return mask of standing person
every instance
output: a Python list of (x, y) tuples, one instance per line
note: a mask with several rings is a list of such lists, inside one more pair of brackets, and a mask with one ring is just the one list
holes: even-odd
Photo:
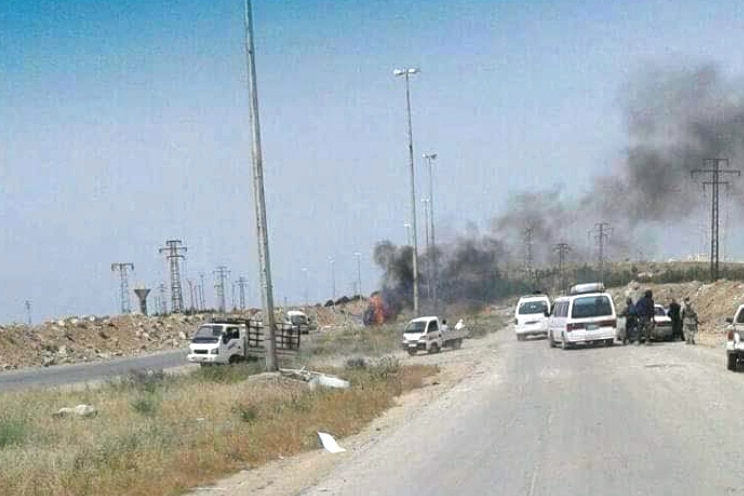
[(620, 316), (625, 318), (625, 333), (622, 341), (624, 345), (633, 342), (638, 339), (637, 334), (637, 317), (634, 304), (631, 297), (626, 297), (626, 305), (620, 315)]
[(675, 298), (671, 298), (668, 309), (668, 314), (671, 319), (672, 323), (672, 328), (673, 332), (672, 339), (675, 340), (679, 337), (682, 340), (684, 340), (683, 328), (683, 324), (681, 316), (681, 307)]
[(689, 297), (685, 297), (681, 314), (684, 324), (684, 334), (686, 338), (686, 344), (690, 344), (695, 345), (695, 334), (697, 333), (698, 323), (698, 318), (697, 313), (692, 304)]
[(645, 339), (645, 345), (650, 345), (651, 336), (654, 324), (654, 316), (655, 310), (654, 305), (653, 294), (651, 290), (646, 290), (642, 298), (639, 299), (635, 306), (636, 311), (638, 318), (638, 322), (640, 330), (640, 337)]

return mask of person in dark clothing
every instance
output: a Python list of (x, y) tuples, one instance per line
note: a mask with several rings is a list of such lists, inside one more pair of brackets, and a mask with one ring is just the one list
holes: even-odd
[(680, 340), (684, 340), (683, 329), (683, 323), (681, 315), (681, 307), (675, 298), (671, 298), (668, 308), (668, 314), (672, 322), (672, 331), (673, 329), (672, 339), (675, 340), (679, 338)]
[(637, 317), (634, 304), (631, 298), (627, 296), (625, 309), (621, 312), (620, 316), (625, 318), (625, 333), (623, 337), (623, 344), (632, 343), (638, 339), (637, 332)]
[(651, 336), (654, 325), (655, 303), (653, 299), (653, 294), (651, 290), (646, 290), (642, 298), (639, 299), (635, 306), (639, 321), (640, 337), (645, 340), (645, 345), (650, 345)]

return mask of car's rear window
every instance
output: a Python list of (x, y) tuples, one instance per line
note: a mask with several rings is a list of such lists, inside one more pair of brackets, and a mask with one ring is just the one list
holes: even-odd
[(583, 318), (607, 316), (611, 316), (613, 312), (611, 303), (609, 297), (605, 295), (600, 295), (596, 296), (589, 296), (576, 298), (573, 303), (572, 313), (571, 314), (572, 318)]
[(549, 309), (546, 301), (542, 300), (538, 300), (534, 301), (530, 301), (524, 302), (519, 306), (518, 310), (518, 314), (542, 314)]

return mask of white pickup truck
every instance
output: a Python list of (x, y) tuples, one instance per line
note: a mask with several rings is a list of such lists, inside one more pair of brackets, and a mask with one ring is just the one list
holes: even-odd
[(744, 360), (744, 304), (739, 306), (733, 317), (726, 319), (729, 324), (727, 328), (727, 343), (726, 347), (727, 353), (727, 369), (733, 371), (737, 370), (739, 362)]
[[(250, 357), (258, 357), (264, 354), (264, 332), (262, 322), (248, 319), (226, 319), (215, 319), (201, 325), (192, 337), (187, 358), (188, 363), (197, 363), (201, 365), (232, 364), (246, 360)], [(276, 323), (275, 342), (277, 353), (282, 354), (289, 354), (294, 353), (300, 348), (300, 326), (284, 323)]]
[(443, 324), (438, 317), (434, 316), (416, 318), (410, 321), (407, 325), (403, 333), (402, 342), (402, 348), (411, 355), (415, 355), (420, 349), (429, 353), (436, 353), (445, 347), (449, 347), (457, 349), (461, 347), (463, 339), (467, 338), (469, 333), (461, 320), (452, 328), (446, 328), (446, 330), (442, 330)]

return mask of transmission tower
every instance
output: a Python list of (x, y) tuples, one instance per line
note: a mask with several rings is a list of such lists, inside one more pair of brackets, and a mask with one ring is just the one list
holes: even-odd
[(531, 279), (533, 272), (533, 236), (534, 230), (531, 226), (523, 231), (524, 264), (524, 269), (527, 274)]
[(226, 294), (225, 296), (226, 282), (227, 278), (230, 272), (226, 266), (220, 266), (213, 272), (217, 278), (215, 285), (217, 291), (217, 295), (219, 306), (219, 311), (224, 313), (226, 309)]
[(245, 310), (246, 306), (246, 291), (245, 291), (248, 286), (249, 282), (245, 277), (241, 276), (235, 283), (239, 290), (239, 306), (241, 310)]
[(186, 258), (182, 253), (187, 251), (187, 247), (182, 245), (182, 240), (166, 240), (166, 246), (159, 249), (159, 253), (166, 253), (166, 258), (169, 263), (171, 298), (171, 311), (174, 313), (182, 312), (184, 307), (180, 271), (180, 260)]
[(31, 304), (31, 300), (25, 300), (25, 305), (27, 316), (27, 322), (29, 327), (32, 326), (32, 319)]
[[(703, 168), (691, 171), (691, 176), (694, 178), (696, 174), (708, 175), (710, 179), (703, 181), (703, 188), (710, 185), (712, 190), (711, 221), (710, 262), (710, 270), (711, 280), (714, 282), (719, 279), (719, 189), (721, 185), (728, 185), (728, 181), (721, 181), (721, 175), (726, 174), (741, 176), (740, 169), (729, 169), (729, 158), (707, 158), (703, 160)], [(720, 168), (723, 163), (724, 168)]]
[(131, 305), (129, 292), (128, 273), (129, 270), (134, 270), (134, 265), (131, 263), (112, 263), (111, 268), (112, 272), (119, 271), (120, 277), (120, 291), (121, 313), (126, 314), (131, 313)]
[(200, 282), (198, 286), (198, 294), (199, 306), (202, 311), (206, 309), (205, 297), (204, 293), (205, 281), (205, 273), (199, 273)]
[(566, 290), (565, 265), (566, 257), (567, 253), (571, 250), (570, 246), (566, 242), (561, 242), (556, 244), (554, 249), (558, 254), (559, 268), (559, 276), (561, 289), (564, 293)]
[(613, 231), (608, 222), (598, 222), (590, 232), (593, 236), (597, 243), (597, 260), (600, 282), (604, 282), (605, 262), (605, 243), (612, 233)]

